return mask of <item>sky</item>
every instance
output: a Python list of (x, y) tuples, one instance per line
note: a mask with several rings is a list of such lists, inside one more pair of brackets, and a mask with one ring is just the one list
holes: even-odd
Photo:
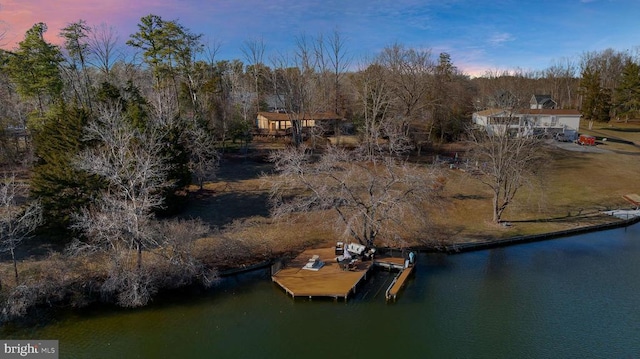
[(511, 0), (0, 0), (0, 48), (14, 49), (30, 27), (39, 22), (47, 24), (46, 40), (56, 44), (62, 43), (57, 33), (67, 25), (82, 19), (90, 26), (105, 24), (115, 29), (122, 44), (136, 31), (140, 18), (150, 14), (159, 15), (165, 20), (175, 20), (193, 33), (202, 34), (205, 42), (219, 45), (217, 60), (245, 59), (241, 49), (246, 42), (260, 40), (265, 44), (265, 57), (291, 52), (298, 37), (328, 36), (337, 31), (345, 43), (345, 49), (355, 65), (373, 57), (385, 47), (396, 43), (420, 50), (430, 50), (436, 59), (440, 52), (449, 52), (454, 65), (470, 76), (480, 76), (488, 71), (523, 70), (542, 70), (554, 64), (578, 59), (586, 52), (610, 49), (635, 53), (640, 45), (640, 0), (541, 0), (533, 1)]

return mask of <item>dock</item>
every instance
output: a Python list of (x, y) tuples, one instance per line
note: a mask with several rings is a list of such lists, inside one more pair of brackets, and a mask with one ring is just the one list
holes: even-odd
[[(387, 300), (395, 299), (413, 270), (413, 266), (406, 267), (407, 261), (402, 257), (383, 256), (377, 257), (372, 261), (360, 261), (350, 270), (344, 270), (336, 261), (335, 248), (308, 249), (287, 264), (286, 268), (281, 268), (272, 274), (272, 281), (279, 285), (290, 297), (325, 298), (342, 299), (347, 300), (349, 296), (355, 293), (359, 283), (366, 280), (368, 274), (373, 267), (379, 267), (398, 272), (385, 293)], [(316, 263), (312, 267), (310, 263)]]
[(389, 300), (393, 299), (395, 301), (397, 297), (399, 291), (403, 288), (406, 281), (413, 272), (414, 266), (410, 266), (401, 270), (392, 282), (385, 295), (386, 299)]
[(640, 209), (640, 197), (638, 194), (633, 193), (633, 194), (622, 195), (623, 198), (624, 199), (633, 205), (634, 205), (636, 210)]
[(404, 269), (405, 265), (405, 259), (400, 257), (389, 257), (383, 256), (381, 257), (377, 257), (374, 261), (374, 266), (385, 268), (390, 270), (394, 269), (400, 271)]
[[(347, 300), (348, 296), (355, 293), (357, 285), (364, 280), (373, 265), (373, 261), (358, 262), (352, 270), (343, 270), (336, 260), (335, 248), (310, 249), (305, 251), (277, 272), (272, 274), (272, 280), (294, 298), (299, 297), (306, 297), (310, 298), (321, 297)], [(303, 270), (311, 258), (317, 258), (323, 265), (317, 270)]]

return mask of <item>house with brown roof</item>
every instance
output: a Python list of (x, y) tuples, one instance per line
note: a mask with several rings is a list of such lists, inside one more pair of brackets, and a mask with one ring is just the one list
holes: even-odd
[(303, 130), (306, 129), (318, 126), (329, 126), (339, 121), (344, 121), (341, 117), (334, 113), (329, 112), (307, 113), (300, 115), (292, 115), (282, 112), (258, 112), (256, 119), (256, 126), (259, 132), (272, 134), (283, 132), (292, 127), (291, 119), (299, 119), (301, 122)]

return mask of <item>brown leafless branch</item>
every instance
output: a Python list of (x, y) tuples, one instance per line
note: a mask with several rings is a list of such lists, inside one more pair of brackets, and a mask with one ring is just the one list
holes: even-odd
[(314, 158), (305, 146), (273, 153), (271, 158), (275, 165), (277, 176), (271, 179), (271, 197), (274, 216), (283, 216), (294, 212), (333, 211), (342, 234), (369, 246), (374, 245), (377, 238), (383, 237), (387, 240), (401, 236), (403, 223), (407, 216), (413, 216), (417, 219), (429, 219), (423, 210), (425, 201), (435, 198), (439, 188), (437, 184), (437, 173), (431, 169), (416, 167), (391, 156), (380, 156), (375, 161), (360, 156), (355, 152), (329, 146), (322, 155)]
[(15, 250), (20, 243), (25, 239), (31, 236), (36, 229), (43, 223), (42, 209), (39, 201), (34, 201), (26, 205), (21, 205), (18, 201), (18, 197), (22, 196), (26, 196), (26, 188), (20, 185), (16, 180), (15, 175), (5, 176), (0, 182), (0, 252), (9, 252), (12, 258), (16, 285), (19, 285), (19, 278)]
[(534, 136), (527, 136), (521, 132), (510, 128), (516, 119), (508, 117), (501, 127), (497, 127), (489, 132), (482, 130), (470, 130), (469, 135), (471, 147), (470, 156), (475, 165), (475, 169), (482, 175), (476, 178), (490, 188), (493, 194), (492, 205), (494, 222), (499, 223), (505, 210), (513, 201), (519, 189), (534, 179), (541, 171), (544, 166), (546, 156), (540, 139)]

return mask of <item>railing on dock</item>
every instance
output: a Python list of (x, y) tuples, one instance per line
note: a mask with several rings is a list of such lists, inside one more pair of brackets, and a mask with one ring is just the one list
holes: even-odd
[(271, 266), (271, 275), (273, 275), (280, 271), (282, 269), (283, 265), (283, 261), (281, 260), (276, 260)]

